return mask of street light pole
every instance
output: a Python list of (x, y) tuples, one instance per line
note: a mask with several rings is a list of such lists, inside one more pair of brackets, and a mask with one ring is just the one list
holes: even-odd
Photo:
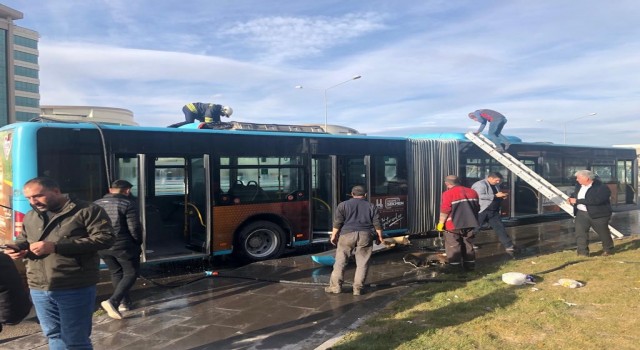
[[(324, 90), (324, 104), (325, 114), (324, 131), (327, 132), (328, 120), (328, 90), (330, 89), (349, 82), (353, 80), (361, 79), (362, 75), (357, 75), (345, 81), (344, 81), (326, 88)], [(303, 85), (298, 85), (294, 87), (297, 89), (303, 89)]]
[(329, 89), (333, 88), (338, 86), (349, 82), (353, 80), (361, 79), (361, 75), (359, 75), (352, 77), (352, 78), (334, 85), (329, 87), (324, 90), (324, 96), (325, 112), (325, 116), (324, 131), (327, 132), (328, 120), (328, 104), (327, 93)]
[(598, 115), (597, 114), (595, 111), (594, 113), (590, 113), (586, 115), (576, 118), (566, 121), (563, 124), (563, 144), (566, 144), (566, 131), (567, 123), (573, 121), (586, 117)]

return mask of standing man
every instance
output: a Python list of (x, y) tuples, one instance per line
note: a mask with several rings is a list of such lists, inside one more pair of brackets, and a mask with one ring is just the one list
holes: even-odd
[(474, 229), (476, 236), (485, 222), (488, 222), (496, 233), (501, 243), (505, 248), (506, 252), (510, 254), (514, 253), (515, 248), (511, 239), (506, 232), (505, 228), (501, 220), (500, 213), (501, 202), (509, 195), (506, 193), (500, 192), (497, 187), (501, 183), (503, 176), (498, 172), (492, 172), (484, 179), (476, 182), (472, 185), (472, 189), (476, 191), (479, 197), (480, 211), (478, 215), (478, 226)]
[(602, 256), (614, 255), (614, 245), (609, 228), (609, 223), (612, 213), (610, 200), (611, 192), (607, 185), (603, 184), (590, 170), (580, 170), (575, 173), (577, 184), (574, 192), (568, 199), (568, 203), (574, 206), (575, 222), (575, 230), (577, 246), (577, 255), (589, 257), (588, 236), (590, 227), (597, 233), (602, 243), (603, 251)]
[(110, 270), (114, 291), (110, 298), (102, 302), (101, 305), (111, 318), (122, 319), (121, 311), (129, 311), (131, 307), (129, 291), (135, 283), (140, 271), (140, 259), (142, 239), (142, 228), (136, 203), (131, 198), (131, 189), (133, 185), (125, 180), (115, 180), (111, 185), (108, 193), (102, 198), (94, 202), (105, 210), (111, 220), (116, 237), (115, 242), (111, 248), (99, 252), (100, 256)]
[(217, 104), (209, 103), (193, 102), (185, 105), (182, 109), (185, 116), (185, 121), (188, 123), (192, 123), (196, 120), (207, 123), (221, 123), (221, 116), (230, 117), (233, 112), (232, 108), (228, 106), (224, 106)]
[(44, 334), (48, 339), (49, 349), (53, 350), (70, 349), (93, 349), (90, 338), (92, 327), (92, 316), (94, 309), (96, 294), (96, 285), (99, 279), (99, 260), (98, 251), (110, 247), (113, 243), (115, 238), (109, 218), (102, 208), (91, 203), (72, 199), (61, 193), (59, 186), (54, 180), (43, 176), (29, 180), (23, 187), (23, 193), (33, 209), (24, 216), (23, 230), (13, 245), (3, 251), (14, 259), (27, 259), (27, 279), (33, 303)]
[[(507, 121), (506, 117), (500, 113), (496, 111), (488, 109), (480, 109), (468, 114), (469, 118), (478, 122), (481, 124), (478, 130), (473, 134), (480, 134), (484, 129), (487, 123), (490, 122), (489, 130), (487, 136), (496, 145), (496, 149), (500, 152), (503, 152), (509, 148), (511, 144), (505, 136), (500, 133)], [(504, 149), (502, 145), (502, 144), (504, 144)]]
[(377, 207), (366, 200), (366, 192), (363, 186), (354, 186), (351, 191), (352, 198), (339, 204), (334, 219), (330, 242), (337, 247), (335, 261), (330, 279), (330, 285), (324, 289), (328, 293), (342, 293), (342, 287), (344, 270), (353, 251), (355, 252), (356, 268), (353, 285), (353, 295), (361, 295), (368, 269), (368, 265), (372, 252), (374, 238), (373, 231), (377, 234), (376, 241), (382, 242), (382, 228), (379, 218)]
[(445, 231), (444, 235), (445, 241), (445, 251), (450, 267), (458, 269), (461, 265), (466, 270), (473, 270), (475, 267), (475, 252), (473, 244), (474, 230), (478, 225), (477, 216), (480, 208), (478, 194), (472, 189), (462, 186), (458, 177), (454, 175), (450, 175), (445, 178), (445, 185), (447, 189), (442, 195), (439, 222), (437, 226), (437, 231)]

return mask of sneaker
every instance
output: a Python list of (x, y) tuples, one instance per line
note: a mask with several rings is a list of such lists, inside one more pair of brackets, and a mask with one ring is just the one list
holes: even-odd
[(362, 295), (362, 293), (361, 289), (353, 289), (353, 294), (354, 296), (358, 296)]
[(340, 288), (338, 288), (326, 287), (325, 290), (326, 293), (335, 294), (340, 294), (341, 292)]
[(123, 312), (129, 311), (131, 310), (131, 306), (129, 304), (121, 303), (118, 308), (118, 311)]
[(122, 316), (120, 312), (114, 306), (111, 302), (110, 300), (106, 300), (100, 303), (101, 306), (107, 313), (110, 318), (121, 320)]
[(513, 253), (515, 251), (515, 247), (514, 246), (510, 246), (512, 247), (505, 248), (505, 251), (508, 253)]

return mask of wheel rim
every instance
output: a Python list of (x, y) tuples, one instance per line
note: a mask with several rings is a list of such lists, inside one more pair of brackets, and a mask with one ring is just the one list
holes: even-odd
[(262, 258), (267, 257), (275, 252), (279, 243), (279, 237), (275, 232), (268, 229), (257, 229), (248, 235), (244, 243), (245, 251), (250, 255), (257, 258)]

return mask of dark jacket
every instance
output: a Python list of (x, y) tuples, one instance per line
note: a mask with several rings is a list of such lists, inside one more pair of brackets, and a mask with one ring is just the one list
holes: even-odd
[(473, 228), (478, 226), (477, 216), (480, 208), (477, 192), (467, 187), (458, 185), (442, 193), (441, 205), (440, 212), (448, 215), (445, 226), (448, 231), (465, 228)]
[(16, 324), (23, 320), (28, 314), (32, 305), (26, 288), (13, 260), (8, 256), (0, 252), (0, 324)]
[(111, 246), (115, 239), (111, 223), (105, 211), (100, 207), (89, 202), (74, 200), (69, 200), (57, 214), (53, 215), (45, 227), (45, 221), (39, 212), (32, 210), (25, 215), (23, 223), (23, 231), (15, 242), (22, 250), (29, 249), (30, 243), (41, 241), (56, 242), (55, 252), (45, 256), (37, 256), (32, 253), (27, 253), (27, 279), (30, 288), (41, 290), (63, 290), (88, 287), (97, 284), (99, 277), (99, 265), (100, 259), (97, 252)]
[(348, 200), (340, 203), (337, 208), (335, 217), (334, 218), (333, 227), (340, 229), (341, 234), (357, 231), (369, 231), (373, 232), (373, 229), (382, 229), (380, 221), (377, 207), (363, 198), (352, 198)]
[(142, 229), (139, 217), (139, 213), (137, 205), (130, 197), (122, 194), (113, 194), (109, 193), (102, 198), (93, 202), (103, 208), (109, 217), (112, 223), (116, 237), (114, 244), (108, 250), (112, 252), (129, 252), (135, 255), (139, 255), (141, 251), (140, 247), (142, 243)]
[[(584, 204), (587, 208), (587, 212), (592, 219), (611, 216), (612, 212), (610, 200), (611, 194), (609, 187), (598, 179), (594, 179), (591, 187), (587, 191), (584, 199), (577, 199), (576, 204), (574, 207), (574, 214), (577, 214), (577, 204)], [(581, 186), (580, 184), (577, 184), (571, 198), (576, 198)]]

